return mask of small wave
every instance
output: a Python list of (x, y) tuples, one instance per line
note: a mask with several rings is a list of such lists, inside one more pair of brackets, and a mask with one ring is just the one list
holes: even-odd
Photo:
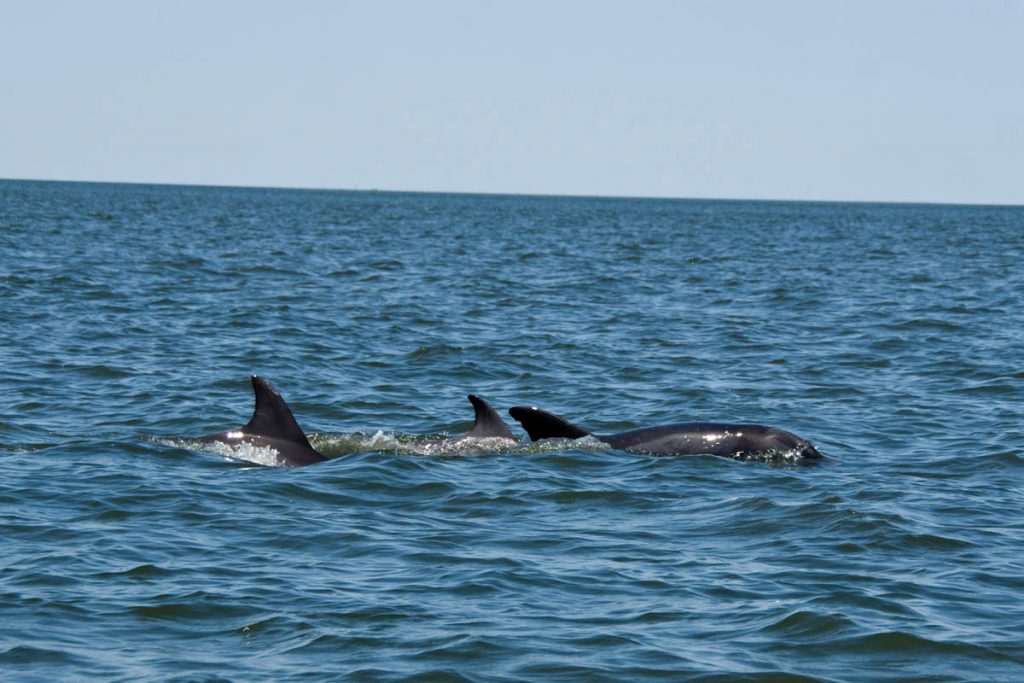
[(170, 571), (166, 569), (152, 564), (146, 563), (123, 570), (102, 572), (94, 575), (93, 578), (100, 579), (118, 579), (125, 578), (141, 580), (145, 580), (154, 579), (171, 575)]
[(1014, 658), (997, 650), (984, 645), (954, 640), (944, 640), (932, 639), (904, 631), (894, 630), (869, 634), (841, 640), (832, 640), (832, 646), (837, 650), (874, 655), (885, 653), (893, 655), (922, 657), (935, 656), (956, 656), (978, 658), (986, 660), (1006, 661), (1015, 662)]
[(243, 442), (235, 446), (220, 442), (204, 442), (193, 439), (178, 438), (174, 439), (167, 439), (155, 438), (154, 443), (174, 448), (178, 448), (198, 452), (204, 452), (216, 454), (233, 461), (241, 461), (264, 466), (279, 466), (277, 450), (267, 447), (259, 447)]
[(0, 452), (4, 452), (18, 454), (30, 453), (48, 449), (60, 445), (56, 443), (15, 444), (0, 443)]
[(444, 435), (406, 435), (377, 431), (371, 435), (360, 433), (320, 436), (313, 441), (313, 445), (330, 457), (369, 451), (376, 451), (407, 455), (448, 456), (480, 455), (497, 452), (508, 452), (517, 448), (521, 443), (514, 439), (499, 437), (448, 437)]
[(594, 452), (598, 451), (611, 450), (611, 446), (591, 435), (587, 435), (579, 439), (553, 438), (526, 444), (522, 450), (527, 453), (536, 454), (570, 450)]
[(267, 447), (259, 447), (243, 442), (234, 446), (219, 442), (213, 442), (208, 445), (209, 451), (233, 460), (240, 460), (264, 466), (279, 466), (278, 453), (275, 449)]
[(467, 456), (478, 455), (515, 450), (520, 444), (518, 440), (501, 437), (467, 437), (454, 439), (445, 439), (438, 441), (429, 440), (420, 442), (412, 442), (410, 452), (422, 455), (458, 456)]
[(988, 456), (983, 456), (986, 461), (995, 463), (1006, 466), (1013, 466), (1017, 467), (1024, 466), (1024, 451), (1010, 449)]
[(765, 627), (764, 632), (788, 638), (798, 638), (804, 640), (824, 640), (835, 636), (855, 626), (854, 622), (840, 614), (826, 614), (805, 610), (798, 610)]
[(21, 665), (29, 665), (38, 666), (42, 663), (69, 666), (82, 665), (82, 659), (63, 650), (21, 645), (17, 645), (6, 650), (0, 654), (0, 662), (10, 666)]
[(463, 353), (462, 347), (444, 343), (428, 346), (422, 346), (408, 354), (408, 359), (413, 360), (430, 359), (449, 356), (450, 355), (458, 355)]
[(336, 457), (370, 451), (395, 451), (401, 446), (395, 435), (380, 430), (372, 434), (358, 432), (338, 434), (321, 434), (309, 435), (310, 442), (313, 447), (331, 458)]

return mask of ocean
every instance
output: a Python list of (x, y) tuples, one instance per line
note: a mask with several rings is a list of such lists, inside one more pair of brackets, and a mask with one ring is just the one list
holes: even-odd
[[(0, 670), (4, 681), (1021, 681), (1024, 673), (1024, 207), (502, 196), (0, 181)], [(611, 449), (593, 440), (531, 442), (506, 410), (513, 405), (539, 406), (601, 433), (683, 421), (755, 422), (787, 429), (813, 442), (829, 461), (805, 467), (785, 458), (743, 461), (711, 456), (650, 456)], [(198, 444), (192, 438), (245, 424), (252, 414), (251, 374), (271, 380), (327, 462), (303, 468), (266, 467)], [(493, 450), (433, 452), (427, 445), (472, 425), (471, 392), (488, 399), (522, 441)]]

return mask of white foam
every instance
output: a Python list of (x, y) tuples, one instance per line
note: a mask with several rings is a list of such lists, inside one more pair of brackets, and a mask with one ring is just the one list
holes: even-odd
[(519, 442), (514, 439), (503, 437), (467, 437), (455, 439), (434, 439), (410, 442), (402, 445), (407, 453), (423, 455), (433, 455), (456, 456), (478, 455), (496, 452), (506, 452), (518, 446)]
[(268, 447), (258, 447), (243, 441), (233, 445), (221, 442), (213, 442), (207, 445), (206, 450), (231, 459), (245, 461), (264, 466), (279, 466), (278, 453), (275, 449)]
[(186, 439), (154, 439), (154, 442), (166, 446), (194, 451), (211, 453), (237, 461), (243, 461), (264, 466), (280, 466), (278, 459), (278, 453), (275, 449), (268, 447), (257, 447), (243, 441), (235, 444), (229, 444), (217, 441), (208, 442)]
[(328, 435), (314, 434), (308, 436), (313, 447), (331, 457), (335, 457), (369, 451), (398, 451), (402, 447), (399, 439), (393, 434), (381, 431), (368, 435), (363, 433), (335, 434)]
[(578, 439), (558, 438), (549, 438), (527, 444), (523, 450), (527, 453), (545, 453), (549, 452), (571, 450), (591, 451), (610, 450), (611, 446), (592, 435), (587, 435)]
[(497, 452), (506, 452), (516, 449), (522, 445), (518, 440), (499, 437), (449, 437), (445, 435), (412, 435), (378, 431), (372, 434), (354, 433), (325, 436), (317, 435), (311, 437), (311, 442), (314, 447), (331, 457), (370, 451), (374, 451), (404, 455), (428, 455), (451, 456), (476, 455)]
[(382, 431), (377, 431), (362, 444), (364, 450), (393, 450), (401, 448), (401, 443), (395, 435), (391, 433), (386, 433)]

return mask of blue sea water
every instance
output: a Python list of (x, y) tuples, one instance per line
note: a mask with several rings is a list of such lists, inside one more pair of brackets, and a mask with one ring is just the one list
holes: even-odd
[[(1024, 208), (449, 195), (2, 181), (0, 195), (0, 667), (3, 680), (460, 681), (902, 681), (1024, 681)], [(523, 443), (491, 452), (431, 453), (427, 437), (463, 432), (471, 425), (470, 391), (486, 397), (502, 414), (513, 404), (539, 405), (603, 433), (677, 421), (751, 421), (782, 427), (810, 440), (835, 463), (803, 467), (781, 460), (745, 462), (709, 456), (651, 457), (573, 441), (530, 444), (516, 423), (507, 420)], [(329, 462), (303, 468), (264, 467), (203, 448), (186, 438), (245, 424), (252, 410), (251, 373), (271, 379)]]

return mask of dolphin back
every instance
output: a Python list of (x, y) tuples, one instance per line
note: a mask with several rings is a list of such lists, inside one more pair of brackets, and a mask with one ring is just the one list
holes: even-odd
[(475, 421), (473, 427), (465, 436), (478, 438), (495, 437), (514, 439), (512, 432), (493, 408), (483, 399), (475, 395), (468, 395), (468, 399), (473, 406), (475, 413)]
[(253, 375), (251, 379), (255, 395), (255, 408), (251, 420), (240, 430), (246, 434), (273, 438), (297, 443), (311, 448), (306, 435), (296, 421), (289, 407), (281, 396), (268, 381), (257, 375)]
[(568, 421), (561, 417), (535, 407), (517, 406), (509, 409), (509, 414), (522, 425), (532, 441), (548, 438), (562, 438), (575, 439), (587, 436), (590, 432)]
[(285, 401), (269, 382), (257, 375), (252, 375), (251, 380), (255, 396), (255, 409), (249, 422), (244, 427), (197, 438), (201, 442), (218, 442), (233, 446), (246, 443), (256, 447), (266, 447), (276, 451), (277, 464), (289, 467), (302, 466), (327, 461), (327, 457), (313, 449)]

